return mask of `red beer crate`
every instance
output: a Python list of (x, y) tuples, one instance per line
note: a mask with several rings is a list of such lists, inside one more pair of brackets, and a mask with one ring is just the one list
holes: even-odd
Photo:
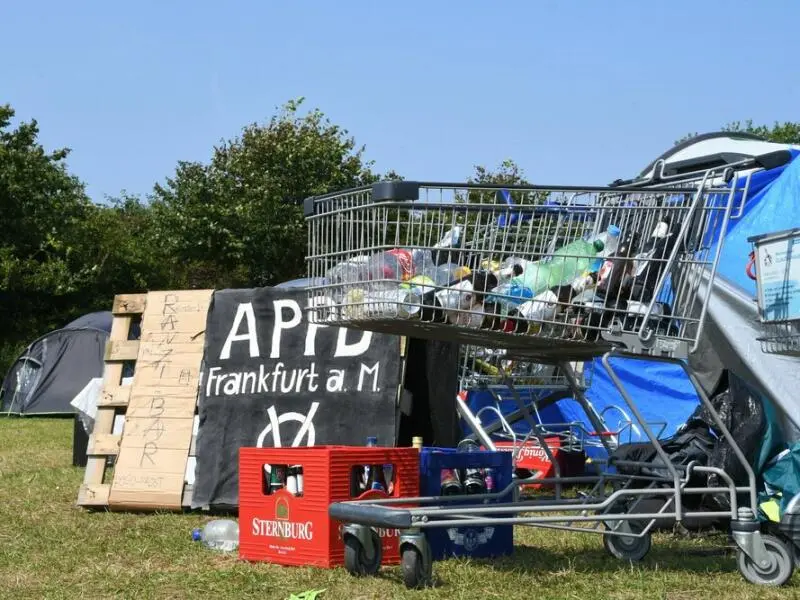
[[(354, 499), (380, 497), (414, 497), (419, 495), (419, 451), (414, 448), (357, 447), (345, 446), (318, 446), (300, 448), (241, 448), (239, 456), (239, 516), (240, 532), (239, 557), (251, 561), (266, 561), (284, 565), (325, 567), (329, 568), (344, 565), (344, 546), (341, 536), (341, 524), (327, 516), (330, 503), (351, 500), (351, 479), (354, 469), (363, 465), (393, 465), (393, 488), (390, 494), (369, 490)], [(285, 488), (269, 493), (269, 476), (265, 471), (265, 465), (284, 465), (301, 466), (303, 475), (303, 494), (296, 497)], [(383, 541), (383, 564), (400, 564), (399, 530), (377, 530)]]
[[(528, 440), (522, 447), (517, 447), (518, 452), (515, 468), (527, 470), (541, 478), (555, 477), (555, 469), (537, 439)], [(562, 446), (562, 439), (558, 436), (546, 436), (545, 440), (554, 458), (558, 462), (562, 476), (576, 476), (583, 474), (587, 454), (582, 450), (577, 450)], [(511, 452), (515, 450), (513, 442), (496, 441), (495, 445), (497, 450)], [(526, 484), (521, 487), (528, 489), (539, 489), (545, 484)]]

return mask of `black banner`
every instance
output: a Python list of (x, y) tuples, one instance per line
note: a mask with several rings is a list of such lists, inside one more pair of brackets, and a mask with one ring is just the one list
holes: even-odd
[(215, 292), (210, 306), (205, 335), (205, 346), (198, 401), (199, 427), (196, 443), (196, 464), (192, 508), (238, 506), (238, 451), (240, 447), (303, 446), (333, 444), (364, 445), (367, 436), (377, 436), (379, 445), (395, 445), (397, 417), (396, 403), (400, 378), (400, 337), (308, 323), (305, 307), (308, 301), (305, 290), (259, 288)]

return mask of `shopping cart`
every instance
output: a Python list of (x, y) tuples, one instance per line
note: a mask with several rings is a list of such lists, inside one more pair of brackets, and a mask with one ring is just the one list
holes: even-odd
[[(729, 518), (743, 564), (753, 565), (763, 576), (749, 579), (765, 583), (784, 582), (786, 566), (757, 521), (756, 486), (753, 470), (684, 361), (701, 338), (711, 287), (700, 283), (714, 280), (724, 237), (736, 201), (745, 202), (750, 178), (741, 189), (736, 170), (771, 168), (782, 158), (769, 155), (695, 173), (685, 167), (678, 175), (667, 175), (661, 160), (649, 180), (611, 187), (498, 186), (392, 181), (306, 200), (309, 278), (325, 278), (325, 283), (309, 287), (309, 320), (344, 327), (500, 349), (533, 362), (560, 365), (573, 390), (581, 387), (569, 365), (599, 357), (636, 423), (652, 445), (665, 474), (642, 473), (536, 479), (538, 483), (592, 485), (591, 491), (576, 498), (517, 500), (521, 478), (494, 494), (402, 499), (416, 508), (395, 508), (400, 501), (356, 501), (331, 504), (328, 514), (345, 524), (346, 566), (353, 574), (373, 574), (380, 568), (380, 547), (374, 543), (372, 527), (400, 528), (404, 580), (409, 587), (422, 587), (432, 581), (432, 564), (424, 530), (434, 527), (524, 525), (603, 534), (604, 548), (619, 559), (640, 560), (649, 551), (653, 526), (658, 520), (716, 516)], [(683, 367), (710, 415), (748, 474), (748, 486), (737, 486), (721, 468), (695, 465), (674, 466), (613, 369), (612, 358), (621, 356), (671, 362)], [(684, 506), (684, 496), (722, 493), (730, 497), (730, 511), (691, 511)], [(694, 474), (715, 474), (724, 487), (692, 486), (689, 482)], [(636, 510), (643, 498), (664, 500), (657, 510)], [(616, 461), (614, 466), (635, 469), (648, 466), (635, 461)], [(487, 505), (483, 500), (502, 499), (513, 495), (513, 504)], [(739, 494), (745, 494), (749, 501), (740, 507)], [(439, 267), (450, 280), (435, 277)], [(470, 505), (447, 506), (451, 501)]]
[[(753, 248), (747, 268), (747, 273), (756, 283), (756, 297), (759, 317), (764, 333), (759, 339), (763, 353), (795, 358), (800, 357), (800, 230), (796, 228), (755, 236), (748, 239)], [(782, 558), (783, 563), (792, 563), (800, 553), (800, 495), (796, 495), (788, 501), (777, 522), (770, 520), (765, 525), (771, 535), (762, 537), (769, 551)], [(761, 574), (756, 566), (740, 556), (740, 569), (749, 573), (749, 578), (759, 578)], [(791, 573), (790, 567), (784, 566), (782, 572), (788, 577)]]

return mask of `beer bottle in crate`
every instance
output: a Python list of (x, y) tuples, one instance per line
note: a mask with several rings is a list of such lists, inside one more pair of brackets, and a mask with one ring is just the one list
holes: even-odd
[(287, 471), (286, 486), (288, 492), (295, 496), (298, 496), (300, 488), (298, 477), (298, 473), (299, 467), (295, 465), (288, 467)]
[(271, 465), (270, 482), (270, 493), (274, 493), (281, 489), (285, 486), (287, 477), (285, 465)]
[(369, 469), (369, 477), (367, 481), (366, 489), (369, 490), (387, 491), (387, 485), (384, 473), (383, 465), (371, 465)]
[(394, 485), (394, 466), (391, 464), (383, 464), (383, 474), (385, 479), (386, 485), (386, 491), (389, 495), (393, 493)]
[(441, 496), (454, 495), (459, 495), (463, 493), (463, 488), (461, 482), (459, 481), (457, 472), (453, 469), (443, 469), (441, 473)]
[(467, 494), (481, 494), (486, 492), (486, 483), (480, 469), (476, 468), (469, 468), (465, 470), (464, 480), (464, 489)]
[(296, 465), (293, 467), (295, 470), (295, 474), (297, 485), (297, 495), (302, 497), (304, 486), (304, 480), (303, 469), (302, 465)]

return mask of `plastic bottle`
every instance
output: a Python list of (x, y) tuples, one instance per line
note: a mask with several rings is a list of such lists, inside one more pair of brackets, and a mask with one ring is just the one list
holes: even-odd
[(365, 281), (367, 277), (368, 270), (367, 265), (370, 257), (365, 255), (357, 256), (337, 264), (325, 273), (325, 277), (330, 284), (350, 284)]
[(602, 239), (597, 238), (593, 240), (587, 239), (580, 239), (563, 246), (554, 252), (549, 260), (527, 265), (522, 274), (513, 278), (511, 283), (531, 289), (535, 296), (550, 288), (568, 283), (588, 270), (604, 247)]
[(620, 228), (613, 224), (608, 226), (607, 230), (596, 238), (603, 242), (604, 246), (603, 250), (598, 253), (597, 257), (592, 263), (589, 268), (589, 272), (598, 272), (606, 258), (612, 255), (617, 251), (620, 241), (621, 232)]
[(192, 533), (192, 539), (195, 541), (202, 541), (208, 548), (225, 552), (230, 552), (236, 550), (239, 544), (239, 527), (237, 522), (229, 519), (219, 519), (208, 522), (202, 529), (198, 528), (194, 529)]
[(387, 283), (408, 281), (414, 274), (414, 270), (412, 254), (409, 250), (396, 248), (388, 251), (381, 252), (371, 256), (367, 265), (370, 278), (375, 281), (386, 280), (390, 281)]
[(375, 290), (367, 293), (361, 288), (349, 290), (342, 301), (345, 306), (344, 313), (347, 318), (354, 319), (360, 319), (382, 317), (412, 318), (420, 312), (421, 293), (417, 292), (415, 288), (406, 288), (384, 289)]
[(549, 266), (550, 278), (553, 283), (550, 287), (570, 282), (587, 270), (594, 262), (598, 254), (604, 250), (604, 244), (601, 239), (597, 238), (593, 240), (583, 239), (576, 240), (560, 248), (554, 252)]
[(469, 275), (470, 269), (452, 262), (448, 262), (440, 265), (432, 265), (425, 271), (424, 275), (432, 280), (437, 286), (446, 286), (452, 281), (460, 279), (465, 276)]
[(436, 267), (431, 250), (426, 249), (414, 249), (409, 253), (411, 254), (412, 268), (412, 276), (417, 276), (425, 274), (431, 269)]
[(507, 281), (495, 287), (487, 297), (487, 301), (498, 306), (500, 310), (500, 314), (504, 315), (514, 308), (527, 301), (533, 299), (534, 295), (531, 289), (520, 285), (512, 281)]
[(528, 265), (536, 265), (536, 263), (516, 257), (509, 257), (500, 263), (497, 272), (497, 278), (501, 283), (509, 281), (514, 277), (516, 277), (522, 274)]

